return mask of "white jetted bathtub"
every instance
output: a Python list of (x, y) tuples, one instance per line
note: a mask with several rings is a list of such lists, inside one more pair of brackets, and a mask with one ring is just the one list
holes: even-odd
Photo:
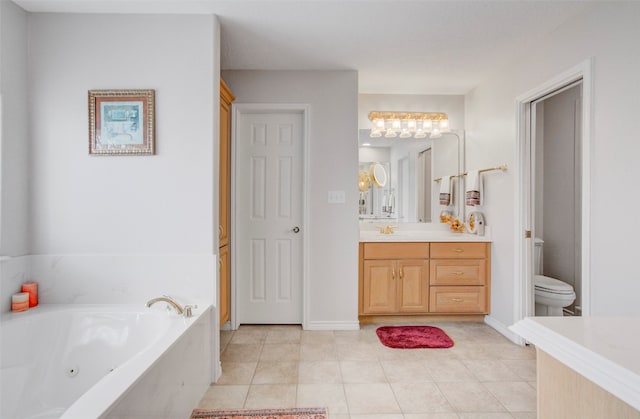
[(23, 313), (4, 314), (1, 324), (0, 371), (1, 398), (0, 417), (4, 419), (50, 419), (54, 418), (75, 419), (114, 418), (187, 418), (211, 382), (211, 307), (194, 310), (194, 316), (187, 319), (174, 313), (162, 310), (163, 302), (150, 309), (144, 306), (116, 305), (112, 306), (90, 305), (42, 305)]

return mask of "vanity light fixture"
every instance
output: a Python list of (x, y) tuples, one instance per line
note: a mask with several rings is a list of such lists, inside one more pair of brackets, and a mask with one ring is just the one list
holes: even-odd
[(414, 138), (418, 139), (425, 138), (440, 138), (444, 132), (449, 132), (450, 130), (448, 117), (446, 113), (436, 112), (393, 112), (373, 111), (369, 113), (368, 118), (373, 122), (374, 126), (371, 130), (370, 135), (371, 138), (379, 138), (383, 136), (386, 138)]

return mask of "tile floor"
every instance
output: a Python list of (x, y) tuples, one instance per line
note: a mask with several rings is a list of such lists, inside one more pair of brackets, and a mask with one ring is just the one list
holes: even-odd
[(380, 344), (375, 333), (376, 325), (365, 325), (358, 331), (304, 331), (298, 326), (242, 326), (236, 331), (223, 332), (221, 339), (223, 374), (218, 383), (211, 386), (200, 402), (199, 408), (219, 409), (234, 408), (327, 407), (331, 419), (525, 419), (536, 418), (536, 384), (535, 349), (516, 346), (487, 325), (480, 323), (439, 323), (440, 327), (455, 341), (455, 346), (448, 349), (391, 349)]

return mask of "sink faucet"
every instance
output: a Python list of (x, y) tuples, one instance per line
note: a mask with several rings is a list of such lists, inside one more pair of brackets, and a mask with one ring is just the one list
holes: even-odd
[(178, 314), (185, 314), (185, 316), (191, 313), (191, 307), (187, 306), (189, 312), (185, 313), (185, 309), (172, 298), (165, 295), (165, 296), (154, 298), (150, 300), (146, 303), (146, 306), (149, 307), (158, 302), (165, 302), (174, 308)]
[(384, 226), (377, 226), (377, 229), (378, 227), (380, 233), (385, 234), (393, 234), (394, 232), (393, 228), (397, 228), (397, 225), (386, 225)]

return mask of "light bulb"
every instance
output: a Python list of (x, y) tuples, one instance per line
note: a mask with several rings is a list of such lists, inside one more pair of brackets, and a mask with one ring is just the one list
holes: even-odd
[(428, 119), (423, 121), (423, 130), (428, 133), (429, 132), (431, 132), (433, 125), (432, 120), (428, 120)]
[(375, 128), (379, 130), (384, 130), (385, 124), (385, 123), (384, 119), (380, 118), (375, 120), (374, 121)]
[(449, 130), (449, 120), (448, 119), (444, 119), (439, 122), (440, 127), (440, 131), (443, 132), (448, 132)]
[(407, 122), (407, 129), (411, 132), (415, 132), (416, 130), (417, 124), (415, 119), (409, 119)]
[(430, 134), (430, 138), (434, 139), (435, 138), (440, 138), (442, 137), (440, 129), (436, 126), (434, 126)]
[(395, 131), (399, 131), (401, 128), (401, 121), (397, 119), (396, 119), (392, 121), (392, 129)]

